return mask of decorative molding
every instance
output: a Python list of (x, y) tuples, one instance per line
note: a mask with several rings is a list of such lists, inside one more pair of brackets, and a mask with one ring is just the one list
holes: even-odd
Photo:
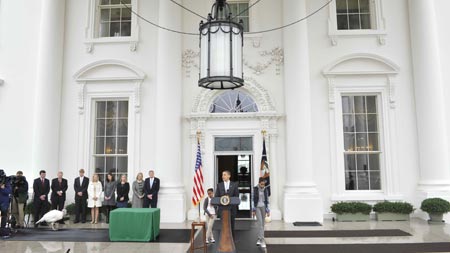
[(141, 90), (141, 82), (135, 82), (134, 92), (133, 97), (134, 97), (134, 101), (135, 113), (140, 113), (141, 104), (140, 100)]
[[(397, 74), (400, 70), (399, 66), (392, 61), (384, 57), (378, 55), (366, 53), (356, 53), (354, 54), (346, 55), (338, 59), (325, 67), (323, 71), (323, 75), (327, 77), (331, 76), (346, 75), (393, 75)], [(349, 70), (343, 70), (338, 68), (346, 64), (350, 65), (352, 64), (359, 65), (358, 61), (365, 61), (372, 64), (372, 66), (368, 66), (365, 70), (358, 66), (354, 68), (349, 68)], [(375, 65), (377, 68), (375, 69)]]
[[(257, 104), (259, 112), (276, 112), (272, 99), (267, 90), (264, 89), (255, 79), (248, 77), (244, 77), (245, 84), (243, 88), (241, 88), (249, 93)], [(195, 97), (192, 109), (192, 114), (209, 114), (209, 107), (213, 101), (213, 99), (222, 91), (214, 90), (204, 89)], [(228, 114), (231, 115), (239, 115), (237, 114)]]
[[(284, 50), (279, 47), (275, 47), (274, 49), (261, 51), (259, 53), (260, 58), (265, 58), (270, 57), (270, 59), (263, 63), (259, 62), (255, 64), (251, 64), (244, 56), (243, 62), (244, 66), (253, 71), (254, 75), (259, 75), (263, 74), (270, 66), (275, 65), (275, 74), (280, 76), (281, 72), (281, 67), (284, 62)], [(185, 75), (187, 78), (191, 77), (191, 71), (193, 67), (198, 70), (199, 68), (198, 60), (199, 60), (200, 53), (195, 51), (191, 49), (186, 49), (182, 54), (182, 66), (185, 71)]]
[[(98, 61), (88, 64), (81, 68), (75, 73), (73, 77), (77, 82), (96, 81), (102, 81), (125, 80), (138, 80), (142, 81), (145, 77), (145, 73), (135, 66), (123, 61), (119, 60), (111, 59), (103, 60)], [(96, 69), (105, 68), (105, 67), (114, 68), (118, 69), (123, 71), (123, 73), (118, 75), (114, 76), (95, 76)]]
[(247, 45), (249, 44), (245, 42), (251, 42), (252, 47), (255, 48), (259, 48), (261, 44), (262, 36), (263, 35), (257, 34), (245, 34), (244, 32), (244, 39), (245, 45)]
[(329, 104), (329, 109), (335, 110), (336, 94), (336, 90), (335, 92), (336, 86), (333, 79), (332, 78), (328, 78), (328, 82)]
[(191, 49), (186, 49), (182, 54), (182, 67), (184, 68), (186, 77), (189, 78), (191, 73), (191, 67), (193, 67), (197, 69), (198, 70), (199, 69), (198, 60), (200, 53), (195, 51)]
[(388, 76), (389, 93), (389, 100), (391, 109), (395, 109), (396, 107), (396, 85), (394, 77), (390, 76)]
[(78, 104), (79, 114), (84, 114), (85, 95), (85, 92), (86, 82), (81, 82), (80, 84), (79, 82), (78, 99)]
[(258, 62), (254, 65), (250, 64), (244, 57), (243, 61), (244, 65), (248, 68), (252, 70), (254, 74), (259, 75), (263, 73), (268, 68), (272, 65), (275, 64), (276, 75), (280, 75), (281, 73), (281, 65), (283, 64), (284, 60), (284, 53), (282, 48), (278, 47), (276, 47), (269, 51), (267, 50), (259, 52), (260, 57), (265, 57), (270, 56), (270, 58), (267, 62), (263, 63)]

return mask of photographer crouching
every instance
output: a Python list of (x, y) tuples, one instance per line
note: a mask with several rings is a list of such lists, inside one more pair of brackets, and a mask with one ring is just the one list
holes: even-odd
[(0, 202), (1, 222), (1, 227), (0, 234), (3, 234), (3, 232), (6, 226), (7, 220), (7, 215), (10, 203), (10, 194), (12, 193), (12, 189), (8, 178), (3, 170), (0, 170)]
[(12, 213), (13, 215), (16, 219), (17, 225), (16, 223), (16, 228), (24, 228), (24, 207), (27, 201), (28, 197), (28, 183), (22, 171), (17, 171), (16, 176), (11, 178), (13, 194)]

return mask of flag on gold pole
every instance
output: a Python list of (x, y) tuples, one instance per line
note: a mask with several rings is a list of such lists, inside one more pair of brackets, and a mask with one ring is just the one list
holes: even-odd
[(267, 157), (265, 142), (265, 131), (262, 131), (263, 137), (263, 145), (261, 161), (260, 168), (260, 177), (263, 177), (266, 181), (266, 188), (268, 189), (268, 193), (269, 197), (271, 195), (270, 184), (270, 175), (269, 166), (268, 162)]

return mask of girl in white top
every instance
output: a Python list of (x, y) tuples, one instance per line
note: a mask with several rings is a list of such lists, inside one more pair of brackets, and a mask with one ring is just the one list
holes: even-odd
[(99, 207), (103, 206), (102, 205), (102, 199), (103, 191), (101, 181), (100, 183), (98, 174), (94, 174), (91, 181), (89, 182), (88, 189), (88, 207), (91, 208), (91, 215), (92, 219), (91, 223), (96, 224), (98, 220), (99, 211)]

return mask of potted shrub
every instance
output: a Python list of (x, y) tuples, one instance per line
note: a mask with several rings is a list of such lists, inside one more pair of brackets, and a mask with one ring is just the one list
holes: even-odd
[(441, 198), (429, 198), (422, 201), (421, 205), (421, 209), (429, 214), (430, 218), (429, 222), (432, 223), (442, 223), (443, 221), (443, 214), (444, 214), (450, 211), (450, 204), (448, 201)]
[(368, 221), (370, 218), (370, 213), (372, 209), (372, 206), (366, 203), (358, 202), (337, 202), (339, 203), (334, 203), (331, 207), (332, 212), (336, 213), (336, 220), (339, 221)]
[(383, 201), (385, 202), (380, 202), (374, 205), (373, 210), (375, 213), (376, 211), (376, 216), (378, 221), (407, 221), (409, 220), (409, 216), (414, 210), (413, 206), (409, 203), (405, 202), (395, 202)]

